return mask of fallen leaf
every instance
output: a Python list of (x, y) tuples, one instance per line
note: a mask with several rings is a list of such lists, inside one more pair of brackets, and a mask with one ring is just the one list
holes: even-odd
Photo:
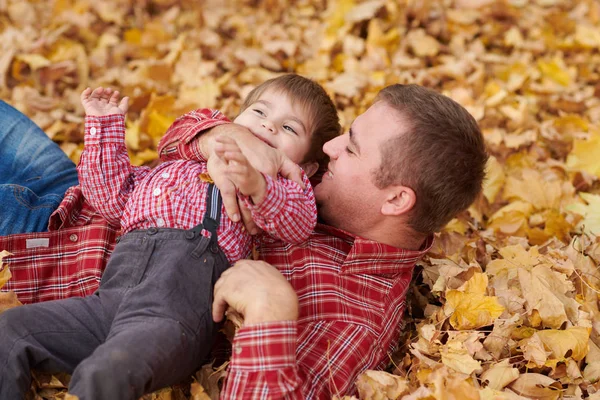
[(408, 383), (406, 380), (396, 375), (393, 375), (383, 371), (376, 371), (368, 370), (364, 372), (357, 378), (356, 385), (359, 395), (361, 399), (379, 400), (396, 399), (407, 392), (409, 388)]
[(5, 250), (4, 250), (0, 252), (0, 288), (2, 288), (6, 282), (10, 279), (12, 275), (8, 266), (2, 263), (2, 259), (5, 257), (12, 255), (12, 254)]
[(574, 170), (582, 170), (600, 178), (600, 159), (597, 154), (600, 154), (600, 131), (596, 130), (590, 133), (589, 137), (580, 139), (575, 139), (573, 143), (573, 149), (569, 154), (567, 159), (566, 166)]
[(533, 398), (541, 400), (557, 400), (561, 393), (562, 385), (558, 382), (546, 376), (535, 373), (526, 373), (520, 375), (514, 382), (510, 384), (510, 389), (518, 394), (529, 398)]
[(458, 340), (454, 340), (449, 342), (440, 349), (440, 353), (443, 364), (447, 366), (453, 370), (464, 374), (469, 375), (475, 372), (481, 372), (481, 363), (473, 358), (468, 352), (463, 343)]
[(573, 327), (565, 330), (542, 330), (536, 333), (543, 343), (545, 347), (551, 351), (551, 356), (559, 359), (563, 359), (569, 357), (577, 361), (582, 360), (588, 353), (588, 343), (590, 332), (589, 328), (579, 327)]
[(460, 330), (469, 329), (473, 329), (492, 324), (495, 318), (499, 317), (504, 310), (504, 307), (498, 303), (496, 297), (484, 295), (487, 287), (488, 279), (485, 274), (477, 273), (465, 284), (464, 291), (456, 290), (450, 290), (446, 292), (446, 302), (444, 305), (444, 311), (445, 315), (450, 317), (450, 324), (455, 328)]
[(495, 364), (490, 368), (481, 374), (481, 378), (484, 382), (487, 381), (487, 387), (492, 388), (490, 389), (500, 390), (515, 380), (519, 377), (520, 373), (518, 369), (511, 366), (508, 359), (507, 359), (499, 363)]
[(600, 195), (580, 192), (579, 195), (587, 204), (573, 204), (567, 207), (567, 209), (584, 217), (580, 224), (582, 227), (585, 233), (597, 236), (600, 236)]

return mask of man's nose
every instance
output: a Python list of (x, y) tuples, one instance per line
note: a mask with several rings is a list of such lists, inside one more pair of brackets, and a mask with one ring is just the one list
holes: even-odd
[(330, 140), (323, 145), (323, 150), (326, 155), (330, 157), (330, 159), (334, 159), (338, 158), (340, 150), (342, 147), (343, 141), (343, 137), (347, 135), (342, 135)]
[(261, 123), (262, 127), (271, 132), (271, 133), (275, 133), (276, 131), (276, 130), (273, 123), (269, 120), (268, 119), (264, 119)]

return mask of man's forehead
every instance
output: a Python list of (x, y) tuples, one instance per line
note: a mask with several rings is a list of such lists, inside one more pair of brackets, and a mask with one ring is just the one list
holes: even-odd
[(353, 123), (351, 127), (354, 139), (359, 143), (378, 142), (391, 138), (402, 133), (407, 123), (397, 110), (382, 101), (378, 101), (367, 109), (364, 113), (358, 116)]

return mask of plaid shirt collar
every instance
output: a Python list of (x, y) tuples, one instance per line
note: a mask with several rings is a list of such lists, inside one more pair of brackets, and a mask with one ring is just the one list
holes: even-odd
[(60, 205), (52, 214), (49, 219), (48, 230), (53, 231), (60, 229), (64, 229), (73, 226), (83, 225), (90, 219), (85, 216), (89, 213), (88, 208), (86, 203), (80, 186), (74, 186), (68, 189)]
[(433, 235), (429, 235), (419, 250), (407, 250), (384, 244), (368, 239), (363, 238), (337, 228), (319, 223), (315, 230), (318, 232), (334, 236), (343, 240), (352, 246), (347, 256), (345, 261), (341, 266), (340, 273), (346, 275), (357, 274), (380, 275), (396, 274), (405, 269), (412, 269), (416, 261), (424, 255), (431, 249), (434, 239)]

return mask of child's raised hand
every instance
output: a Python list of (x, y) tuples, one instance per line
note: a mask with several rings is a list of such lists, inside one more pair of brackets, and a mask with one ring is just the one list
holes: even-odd
[(225, 173), (243, 195), (251, 197), (255, 204), (261, 203), (266, 193), (266, 182), (264, 177), (257, 169), (252, 166), (234, 139), (227, 137), (218, 138), (218, 145), (215, 150), (217, 156), (224, 160), (227, 165), (225, 169)]
[(115, 114), (125, 114), (128, 109), (129, 98), (127, 97), (122, 98), (119, 103), (120, 93), (109, 88), (104, 88), (100, 87), (93, 90), (87, 87), (81, 94), (81, 101), (87, 116), (105, 116)]

